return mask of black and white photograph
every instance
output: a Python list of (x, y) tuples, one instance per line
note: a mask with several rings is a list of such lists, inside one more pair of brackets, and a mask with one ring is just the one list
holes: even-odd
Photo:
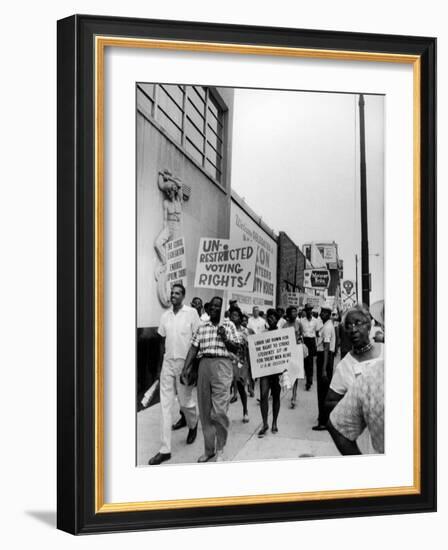
[(386, 453), (384, 391), (386, 326), (385, 321), (384, 202), (385, 96), (356, 90), (351, 93), (223, 87), (169, 83), (136, 82), (136, 465), (142, 467), (176, 464), (255, 461), (376, 454)]

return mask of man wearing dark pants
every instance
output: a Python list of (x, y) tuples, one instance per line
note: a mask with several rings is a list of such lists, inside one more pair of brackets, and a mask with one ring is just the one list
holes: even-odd
[(207, 462), (216, 456), (216, 461), (222, 461), (230, 423), (227, 413), (230, 399), (230, 390), (233, 379), (233, 368), (229, 352), (237, 353), (238, 347), (238, 337), (235, 325), (226, 319), (220, 324), (222, 301), (221, 297), (214, 297), (210, 303), (210, 320), (201, 324), (197, 332), (193, 337), (182, 374), (184, 380), (189, 378), (193, 362), (197, 355), (200, 360), (198, 374), (197, 391), (199, 411), (204, 440), (204, 454), (199, 457), (198, 462)]
[(317, 344), (317, 369), (316, 373), (317, 383), (318, 409), (319, 413), (318, 420), (318, 424), (311, 429), (315, 430), (325, 430), (328, 419), (328, 415), (325, 408), (325, 400), (329, 387), (333, 372), (333, 363), (336, 339), (334, 326), (331, 320), (331, 308), (326, 306), (322, 306), (320, 315), (323, 325), (318, 331)]
[(313, 306), (310, 304), (305, 304), (305, 317), (301, 319), (301, 323), (303, 332), (303, 341), (308, 350), (308, 355), (304, 360), (304, 365), (306, 380), (306, 389), (307, 391), (312, 387), (313, 377), (314, 358), (316, 355), (316, 341), (318, 326), (318, 322), (312, 315)]

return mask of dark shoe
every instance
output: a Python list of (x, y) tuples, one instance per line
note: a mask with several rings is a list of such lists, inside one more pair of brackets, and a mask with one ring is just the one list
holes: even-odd
[(210, 461), (215, 455), (215, 453), (214, 453), (210, 455), (204, 454), (199, 457), (197, 462), (200, 463), (204, 463)]
[(249, 388), (248, 391), (248, 393), (249, 397), (253, 398), (255, 394), (254, 393), (253, 389)]
[(230, 400), (230, 403), (233, 403), (237, 401), (237, 396), (235, 395), (233, 395)]
[(258, 437), (261, 438), (263, 438), (267, 431), (268, 431), (269, 427), (270, 426), (266, 425), (262, 427), (258, 433)]
[(187, 434), (186, 444), (192, 444), (195, 440), (197, 436), (197, 432), (198, 424), (195, 424), (197, 425), (193, 428), (189, 429), (188, 436)]
[(272, 433), (278, 433), (278, 428), (276, 424), (273, 424), (271, 429)]
[(305, 388), (307, 392), (308, 391), (309, 391), (311, 387), (312, 384), (307, 383)]
[(159, 452), (149, 460), (148, 464), (151, 465), (158, 465), (165, 461), (169, 460), (171, 457), (171, 453), (161, 453)]
[(182, 417), (173, 425), (172, 426), (172, 430), (174, 431), (182, 428), (188, 425), (187, 424), (187, 423), (184, 416), (180, 416)]
[(312, 430), (317, 431), (322, 431), (327, 430), (326, 426), (324, 425), (319, 424), (317, 425), (313, 427), (312, 426)]

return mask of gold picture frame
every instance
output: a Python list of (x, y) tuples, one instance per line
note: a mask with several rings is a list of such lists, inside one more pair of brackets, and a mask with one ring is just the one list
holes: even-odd
[[(392, 37), (381, 37), (327, 32), (268, 29), (219, 25), (177, 23), (82, 16), (74, 16), (59, 22), (59, 112), (61, 127), (59, 137), (59, 242), (69, 248), (60, 257), (59, 295), (60, 347), (70, 339), (70, 347), (58, 356), (59, 378), (67, 376), (67, 354), (71, 355), (69, 384), (66, 379), (59, 382), (59, 413), (58, 527), (73, 533), (96, 532), (167, 526), (201, 525), (325, 517), (330, 517), (344, 508), (347, 516), (411, 510), (433, 510), (435, 506), (434, 469), (435, 430), (432, 407), (421, 387), (423, 355), (426, 374), (435, 370), (435, 355), (430, 356), (427, 351), (431, 345), (435, 354), (434, 331), (431, 335), (423, 325), (422, 307), (424, 294), (435, 298), (435, 288), (428, 285), (427, 261), (422, 265), (422, 245), (430, 254), (430, 264), (435, 266), (435, 251), (432, 231), (435, 185), (433, 174), (435, 159), (434, 115), (435, 39)], [(104, 277), (104, 134), (105, 50), (109, 48), (145, 48), (180, 51), (279, 56), (332, 60), (411, 64), (413, 72), (413, 119), (414, 315), (414, 397), (413, 440), (414, 481), (411, 486), (365, 489), (272, 494), (120, 503), (106, 503), (104, 496)], [(77, 212), (71, 212), (72, 228), (67, 232), (66, 226), (71, 197), (90, 184), (90, 191), (76, 203)], [(74, 337), (75, 309), (78, 320), (89, 315), (90, 323), (80, 331), (90, 330), (88, 338)], [(74, 274), (75, 256), (85, 257), (85, 271)], [(73, 168), (81, 153), (86, 160), (85, 170)], [(72, 408), (68, 414), (64, 403), (70, 393)], [(71, 311), (61, 308), (70, 296), (72, 304)], [(211, 42), (207, 37), (212, 29), (217, 38)], [(71, 239), (76, 232), (81, 236), (74, 245)], [(67, 89), (73, 96), (67, 107)], [(90, 411), (80, 419), (79, 410)], [(80, 227), (87, 215), (90, 223)], [(82, 172), (91, 176), (81, 181)], [(72, 170), (67, 184), (66, 170)], [(430, 325), (436, 325), (433, 313)], [(193, 33), (197, 39), (186, 39)], [(237, 43), (229, 38), (239, 36)], [(87, 432), (80, 436), (81, 426)], [(76, 506), (82, 513), (74, 514)], [(434, 386), (430, 397), (435, 398)], [(90, 237), (91, 249), (86, 246)], [(83, 285), (80, 293), (77, 285)]]

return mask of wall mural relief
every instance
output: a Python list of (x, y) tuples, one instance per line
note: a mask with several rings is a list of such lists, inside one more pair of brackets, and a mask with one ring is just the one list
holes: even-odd
[(189, 200), (190, 189), (185, 185), (185, 192), (180, 178), (174, 176), (168, 168), (158, 173), (158, 187), (164, 195), (163, 206), (163, 227), (156, 239), (154, 245), (157, 256), (157, 261), (154, 274), (157, 282), (157, 290), (158, 298), (162, 306), (166, 308), (170, 306), (170, 288), (173, 283), (179, 281), (185, 285), (186, 274), (184, 241), (183, 236), (183, 224), (182, 209), (184, 200)]

